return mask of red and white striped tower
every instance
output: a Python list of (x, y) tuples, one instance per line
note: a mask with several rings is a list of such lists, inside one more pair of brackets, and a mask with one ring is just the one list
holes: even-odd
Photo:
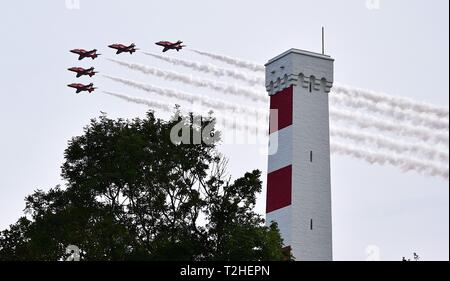
[(329, 56), (296, 49), (292, 49), (268, 61), (266, 65), (266, 88), (270, 97), (270, 140), (268, 166), (266, 218), (268, 223), (276, 221), (280, 229), (284, 243), (298, 261), (312, 260), (317, 261), (325, 261), (332, 260), (332, 228), (331, 205), (329, 125), (329, 110), (328, 95), (333, 83), (333, 66), (334, 60)]

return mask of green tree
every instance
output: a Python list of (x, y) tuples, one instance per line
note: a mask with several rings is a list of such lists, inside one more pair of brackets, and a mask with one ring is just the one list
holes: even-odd
[[(178, 110), (168, 122), (155, 117), (151, 110), (144, 119), (122, 120), (111, 120), (105, 114), (94, 120), (84, 129), (84, 134), (73, 138), (65, 151), (65, 161), (62, 167), (62, 176), (66, 183), (64, 188), (58, 186), (46, 192), (38, 190), (26, 198), (25, 215), (7, 229), (0, 233), (0, 260), (60, 260), (66, 258), (65, 250), (68, 245), (77, 245), (81, 250), (81, 259), (87, 260), (283, 260), (282, 241), (276, 223), (266, 228), (263, 218), (254, 211), (256, 195), (261, 192), (261, 172), (256, 169), (233, 181), (226, 173), (227, 160), (217, 151), (216, 145), (220, 142), (220, 133), (214, 130), (215, 120), (211, 115), (205, 120), (193, 115), (181, 116)], [(180, 129), (174, 137), (180, 140), (174, 141), (173, 129), (177, 125)], [(200, 143), (197, 136), (202, 136)]]

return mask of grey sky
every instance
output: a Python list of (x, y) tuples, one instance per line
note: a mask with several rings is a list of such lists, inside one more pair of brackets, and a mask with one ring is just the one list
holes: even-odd
[[(320, 51), (320, 27), (326, 26), (326, 52), (335, 58), (335, 81), (351, 85), (385, 92), (447, 107), (449, 88), (448, 0), (380, 0), (380, 9), (368, 9), (365, 0), (325, 0), (293, 1), (239, 0), (216, 1), (201, 0), (185, 1), (130, 1), (80, 0), (80, 10), (67, 10), (64, 0), (38, 1), (10, 0), (2, 2), (0, 12), (1, 95), (0, 117), (3, 121), (0, 140), (0, 228), (4, 229), (19, 217), (24, 207), (24, 197), (37, 188), (47, 189), (62, 183), (59, 173), (65, 147), (70, 137), (80, 134), (90, 119), (105, 111), (112, 117), (142, 117), (147, 110), (145, 106), (131, 104), (100, 93), (77, 95), (64, 85), (75, 81), (73, 74), (65, 70), (72, 66), (95, 66), (100, 72), (190, 92), (241, 101), (236, 98), (161, 80), (123, 69), (105, 60), (114, 54), (106, 45), (117, 42), (135, 43), (144, 51), (160, 51), (153, 43), (161, 39), (173, 40), (182, 39), (189, 47), (228, 55), (262, 63), (292, 47), (314, 51)], [(332, 172), (334, 256), (336, 260), (365, 260), (367, 245), (378, 245), (383, 260), (398, 260), (416, 251), (426, 260), (449, 260), (449, 194), (448, 181), (424, 177), (413, 172), (405, 174), (393, 167), (372, 166), (351, 158), (332, 155)], [(230, 158), (230, 175), (237, 176), (250, 169), (266, 170), (267, 159), (260, 154), (258, 145), (223, 145), (220, 150)], [(99, 88), (149, 98), (159, 98), (117, 84), (97, 76), (92, 79)], [(138, 53), (132, 56), (124, 54), (121, 59), (197, 75), (182, 68), (177, 68)], [(98, 48), (103, 55), (99, 60), (78, 62), (68, 49), (77, 48)], [(169, 54), (176, 57), (207, 62), (213, 62), (187, 51)], [(264, 214), (265, 197), (262, 193), (257, 209)]]

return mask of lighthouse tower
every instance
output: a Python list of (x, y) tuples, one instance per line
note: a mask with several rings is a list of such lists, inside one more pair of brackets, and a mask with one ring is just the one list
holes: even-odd
[(330, 161), (329, 125), (329, 110), (328, 95), (333, 83), (333, 66), (334, 60), (329, 56), (296, 49), (291, 49), (269, 61), (266, 65), (266, 88), (270, 97), (270, 137), (268, 167), (266, 217), (267, 223), (277, 222), (285, 245), (297, 261), (327, 261), (332, 260), (332, 227), (331, 204)]

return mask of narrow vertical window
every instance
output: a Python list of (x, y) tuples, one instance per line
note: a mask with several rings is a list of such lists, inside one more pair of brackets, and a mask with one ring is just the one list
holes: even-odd
[(310, 230), (313, 230), (313, 219), (310, 219)]
[(313, 153), (314, 152), (310, 151), (310, 162), (314, 161), (313, 160)]

